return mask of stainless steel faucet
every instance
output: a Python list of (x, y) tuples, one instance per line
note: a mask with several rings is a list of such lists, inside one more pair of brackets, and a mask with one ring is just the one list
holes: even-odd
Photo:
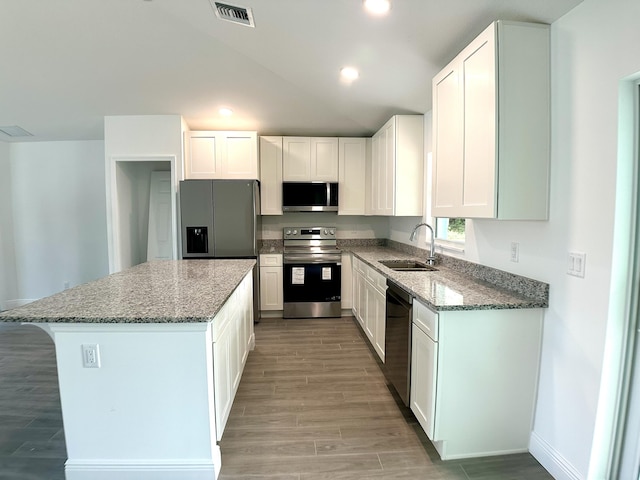
[(425, 223), (420, 223), (415, 226), (413, 231), (410, 236), (410, 241), (414, 242), (419, 227), (424, 226), (430, 230), (431, 236), (430, 253), (427, 259), (427, 265), (434, 265), (435, 261), (435, 235), (434, 230), (429, 224)]

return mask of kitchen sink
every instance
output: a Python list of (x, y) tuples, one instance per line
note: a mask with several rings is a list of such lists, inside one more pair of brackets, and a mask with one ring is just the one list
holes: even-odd
[(434, 267), (423, 262), (418, 261), (414, 260), (382, 260), (378, 262), (394, 271), (437, 271), (438, 269)]

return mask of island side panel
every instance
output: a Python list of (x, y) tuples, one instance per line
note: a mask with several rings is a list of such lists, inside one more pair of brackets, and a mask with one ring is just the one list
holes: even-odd
[[(50, 324), (55, 340), (63, 418), (68, 455), (66, 466), (67, 480), (126, 480), (213, 479), (220, 470), (220, 452), (216, 444), (210, 323), (175, 324)], [(100, 368), (83, 368), (83, 344), (99, 345)]]

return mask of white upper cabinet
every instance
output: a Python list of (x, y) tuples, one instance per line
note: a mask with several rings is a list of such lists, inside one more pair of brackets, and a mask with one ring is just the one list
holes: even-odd
[(257, 136), (256, 132), (193, 131), (185, 134), (189, 136), (185, 140), (185, 178), (190, 179), (258, 179), (258, 157)]
[(338, 204), (339, 206), (338, 215), (365, 215), (366, 172), (368, 153), (370, 149), (370, 140), (366, 138), (339, 138), (339, 199)]
[(260, 181), (261, 215), (282, 215), (282, 180), (283, 176), (282, 167), (282, 137), (278, 136), (260, 136)]
[(293, 137), (285, 136), (283, 140), (283, 181), (317, 181), (338, 182), (338, 138), (332, 137)]
[(550, 116), (549, 25), (499, 21), (488, 27), (433, 79), (433, 215), (439, 217), (486, 218), (531, 220), (544, 220), (548, 218), (550, 140), (549, 134)]
[(369, 207), (366, 214), (388, 216), (421, 216), (423, 212), (424, 178), (424, 117), (420, 115), (395, 115), (372, 137), (371, 173), (369, 178), (370, 182)]

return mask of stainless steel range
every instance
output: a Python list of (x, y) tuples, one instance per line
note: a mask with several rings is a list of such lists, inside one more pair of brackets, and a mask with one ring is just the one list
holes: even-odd
[(335, 227), (284, 227), (283, 232), (284, 243), (283, 318), (341, 317), (341, 252), (337, 247)]

